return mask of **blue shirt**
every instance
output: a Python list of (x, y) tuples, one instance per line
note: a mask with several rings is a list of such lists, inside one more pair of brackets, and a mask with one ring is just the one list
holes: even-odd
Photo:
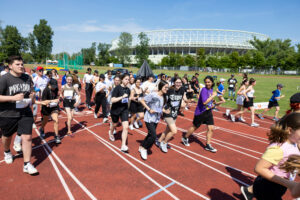
[(280, 90), (276, 89), (278, 90), (275, 90), (272, 92), (273, 94), (270, 100), (268, 101), (275, 102), (279, 100), (280, 99), (275, 99), (276, 97), (280, 97), (281, 93)]
[(218, 87), (219, 92), (218, 93), (218, 94), (222, 94), (222, 93), (224, 89), (223, 83), (222, 85), (221, 83)]

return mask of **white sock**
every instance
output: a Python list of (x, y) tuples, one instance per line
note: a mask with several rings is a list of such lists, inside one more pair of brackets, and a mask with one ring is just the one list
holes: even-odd
[(16, 135), (14, 142), (16, 144), (20, 144), (22, 140), (21, 137), (22, 136)]

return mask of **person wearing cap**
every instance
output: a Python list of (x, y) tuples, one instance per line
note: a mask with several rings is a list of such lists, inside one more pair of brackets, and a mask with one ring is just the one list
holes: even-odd
[(285, 97), (285, 95), (281, 95), (281, 91), (283, 87), (283, 85), (281, 84), (277, 84), (277, 89), (271, 92), (273, 93), (272, 97), (269, 100), (268, 108), (264, 109), (261, 113), (257, 115), (258, 117), (259, 118), (263, 120), (264, 118), (264, 113), (270, 110), (274, 107), (276, 108), (274, 117), (273, 118), (274, 121), (278, 121), (278, 115), (280, 108), (278, 102), (280, 99)]
[[(223, 78), (221, 78), (219, 82), (217, 84), (218, 88), (217, 89), (217, 97), (218, 97), (220, 101), (219, 100), (218, 105), (220, 105), (226, 102), (224, 98), (225, 90), (224, 85), (225, 79)], [(219, 110), (217, 108), (213, 108), (217, 111)]]
[(90, 73), (92, 72), (91, 68), (88, 68), (86, 73), (83, 78), (83, 84), (85, 84), (86, 101), (86, 107), (89, 109), (91, 109), (91, 98), (93, 91), (93, 75)]
[(42, 112), (43, 118), (42, 123), (40, 129), (39, 128), (40, 134), (40, 136), (44, 138), (45, 136), (44, 129), (49, 119), (50, 115), (54, 123), (55, 142), (57, 144), (61, 143), (58, 130), (58, 123), (59, 105), (58, 87), (57, 80), (53, 78), (52, 79), (52, 75), (51, 71), (47, 71), (47, 75), (49, 76), (50, 80), (47, 86), (43, 91), (42, 96), (42, 100), (43, 102), (47, 101), (46, 105), (42, 105), (41, 114)]
[(103, 118), (103, 123), (104, 123), (108, 122), (107, 113), (107, 96), (108, 92), (107, 87), (104, 81), (105, 79), (105, 78), (104, 74), (100, 74), (99, 78), (99, 82), (96, 84), (95, 89), (95, 102), (96, 106), (95, 107), (94, 118), (98, 119), (98, 115), (97, 115), (100, 108), (102, 105), (102, 111), (104, 119)]
[(237, 80), (234, 76), (234, 74), (232, 74), (230, 80), (229, 78), (227, 82), (228, 84), (228, 100), (235, 100), (235, 97), (236, 85), (238, 81)]

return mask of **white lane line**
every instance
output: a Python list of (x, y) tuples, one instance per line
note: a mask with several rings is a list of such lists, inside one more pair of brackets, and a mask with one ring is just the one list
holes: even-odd
[[(168, 176), (161, 172), (148, 165), (141, 161), (129, 154), (123, 154), (129, 157), (137, 162), (142, 165), (153, 171), (169, 180), (176, 183), (178, 185), (182, 187), (196, 195), (204, 199), (206, 199), (208, 200), (209, 198), (201, 194), (185, 185)], [(86, 129), (98, 139), (98, 141), (104, 144), (104, 143), (120, 151), (120, 149), (107, 141), (101, 137), (96, 134), (96, 133), (85, 127), (85, 129)], [(80, 124), (76, 119), (73, 120)]]
[[(41, 137), (42, 142), (46, 145), (45, 146), (50, 153), (58, 162), (62, 167), (70, 176), (79, 186), (91, 199), (96, 200), (97, 198), (82, 184), (77, 178), (67, 167), (60, 159), (56, 154), (50, 147), (47, 142), (43, 139)], [(40, 136), (40, 134), (37, 128), (35, 128), (35, 130), (38, 136)]]

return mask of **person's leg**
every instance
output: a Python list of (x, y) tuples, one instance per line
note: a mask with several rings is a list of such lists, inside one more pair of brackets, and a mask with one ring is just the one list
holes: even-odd
[(255, 113), (255, 109), (252, 105), (250, 108), (251, 114), (251, 123), (254, 124), (255, 124), (254, 119)]
[(278, 119), (278, 115), (280, 108), (279, 106), (276, 106), (275, 114), (275, 118)]
[(122, 146), (126, 146), (127, 139), (128, 133), (128, 121), (123, 121), (122, 124), (123, 129), (122, 132)]
[(163, 142), (168, 143), (173, 136), (177, 134), (177, 128), (175, 123), (171, 124), (168, 125), (170, 131), (168, 132), (166, 132), (166, 136), (163, 141)]
[(10, 150), (10, 146), (12, 138), (12, 136), (7, 137), (3, 135), (2, 136), (2, 142), (4, 150), (5, 151), (9, 151)]
[(235, 90), (232, 90), (232, 100), (235, 100)]
[(59, 135), (58, 130), (58, 112), (53, 112), (51, 115), (52, 119), (54, 123), (54, 131), (56, 136), (58, 136)]
[(71, 123), (72, 119), (71, 108), (70, 107), (66, 107), (65, 109), (67, 114), (67, 124), (68, 134), (69, 134), (73, 133), (71, 131)]
[(207, 130), (206, 143), (209, 144), (211, 143), (211, 139), (213, 135), (213, 131), (214, 125), (207, 125)]
[(89, 106), (91, 106), (91, 100), (93, 92), (93, 87), (92, 84), (89, 88)]
[(23, 153), (24, 163), (29, 162), (30, 162), (31, 155), (32, 151), (32, 136), (29, 134), (23, 134), (21, 135), (22, 139), (22, 149)]
[(86, 84), (85, 87), (86, 101), (86, 106), (89, 106), (90, 101), (89, 96), (89, 91), (90, 93), (89, 88), (89, 84)]
[(150, 149), (154, 143), (156, 139), (157, 135), (156, 137), (156, 130), (157, 124), (155, 123), (146, 123), (146, 126), (148, 130), (148, 134), (144, 141), (143, 141), (141, 146), (145, 149)]
[(95, 112), (94, 112), (96, 116), (98, 114), (101, 104), (101, 100), (99, 94), (96, 94), (95, 101), (96, 106), (95, 107)]
[(197, 127), (193, 125), (193, 126), (190, 127), (184, 136), (184, 138), (189, 138), (189, 136), (193, 134), (194, 131), (198, 129)]
[(43, 118), (42, 123), (40, 128), (43, 129), (44, 129), (47, 123), (48, 123), (49, 117), (50, 116), (44, 115), (43, 114)]
[(144, 113), (143, 112), (139, 112), (138, 114), (137, 121), (140, 120), (144, 119)]
[(228, 100), (230, 100), (232, 95), (232, 90), (230, 88), (228, 91)]
[(158, 141), (161, 142), (165, 139), (166, 135), (166, 134), (170, 132), (170, 129), (168, 125), (167, 125), (165, 130), (161, 135)]
[(104, 94), (101, 100), (101, 102), (103, 117), (106, 118), (107, 118), (108, 114), (107, 113), (107, 100)]

